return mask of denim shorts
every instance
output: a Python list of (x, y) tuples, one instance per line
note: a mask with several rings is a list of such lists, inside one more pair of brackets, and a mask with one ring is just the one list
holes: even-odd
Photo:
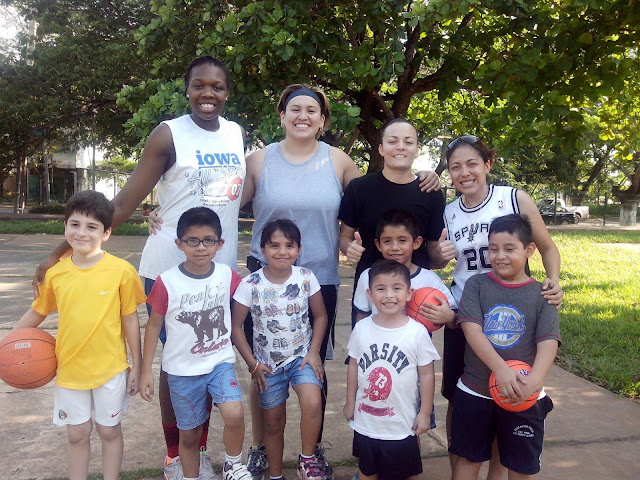
[(266, 374), (267, 386), (267, 390), (258, 394), (260, 407), (264, 409), (269, 409), (277, 407), (286, 401), (289, 396), (289, 385), (294, 386), (302, 384), (315, 384), (322, 390), (322, 382), (318, 380), (313, 370), (309, 364), (305, 364), (301, 371), (299, 369), (303, 359), (302, 357), (298, 357), (283, 367), (277, 369), (273, 375)]
[(211, 395), (213, 402), (217, 404), (237, 401), (242, 402), (242, 393), (238, 383), (232, 363), (223, 363), (216, 366), (212, 372), (208, 374), (193, 376), (180, 376), (168, 374), (168, 381), (171, 398), (179, 430), (192, 430), (205, 422), (209, 415), (207, 408), (207, 392)]

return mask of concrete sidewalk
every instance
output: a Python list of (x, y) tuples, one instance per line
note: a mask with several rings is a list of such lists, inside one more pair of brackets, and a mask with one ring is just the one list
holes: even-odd
[[(548, 417), (542, 470), (537, 478), (547, 480), (597, 480), (606, 479), (637, 480), (640, 476), (640, 405), (622, 398), (554, 366), (544, 386), (556, 405)], [(0, 436), (6, 442), (0, 460), (0, 479), (39, 479), (66, 478), (65, 430), (51, 424), (52, 396), (53, 384), (30, 391), (15, 390), (0, 381)], [(343, 364), (350, 328), (349, 305), (353, 281), (353, 269), (341, 265), (340, 272), (342, 279), (336, 333), (335, 360), (326, 362), (329, 384), (328, 403), (324, 438), (334, 447), (327, 451), (328, 458), (335, 463), (336, 480), (349, 480), (355, 471), (351, 450), (352, 433), (342, 414), (346, 384), (346, 369)], [(37, 264), (62, 240), (62, 236), (30, 235), (0, 235), (0, 338), (4, 338), (12, 326), (31, 304), (31, 278)], [(130, 408), (123, 421), (125, 448), (123, 471), (138, 471), (136, 478), (160, 480), (164, 443), (157, 400), (150, 405), (137, 396), (132, 398)], [(446, 401), (437, 393), (435, 401), (438, 428), (421, 437), (425, 478), (446, 480), (450, 476), (444, 429)], [(299, 450), (299, 414), (296, 398), (293, 394), (288, 407), (288, 424), (285, 437), (285, 461), (294, 462)], [(112, 237), (105, 245), (106, 250), (137, 265), (145, 237)], [(214, 463), (222, 463), (221, 421), (219, 414), (213, 413), (208, 446)], [(101, 471), (100, 442), (94, 431), (90, 471), (95, 474)], [(239, 273), (248, 273), (244, 267), (249, 237), (240, 237)], [(245, 392), (250, 378), (240, 358), (236, 370)], [(246, 447), (251, 443), (250, 416), (246, 410)], [(442, 332), (435, 332), (433, 341), (442, 352)], [(43, 327), (55, 329), (56, 318), (51, 316)], [(293, 479), (297, 474), (292, 468), (285, 471), (286, 478)], [(142, 323), (146, 322), (146, 311), (142, 306), (139, 310)], [(439, 388), (441, 365), (437, 362), (437, 392)], [(158, 373), (160, 349), (153, 366)]]

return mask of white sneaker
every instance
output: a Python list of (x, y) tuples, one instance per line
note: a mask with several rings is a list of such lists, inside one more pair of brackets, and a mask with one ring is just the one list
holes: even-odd
[(251, 480), (252, 477), (251, 474), (245, 465), (241, 463), (236, 463), (232, 464), (226, 461), (223, 468), (223, 480)]
[(184, 479), (182, 465), (180, 461), (180, 457), (177, 456), (171, 459), (167, 456), (165, 460), (164, 471), (164, 480), (180, 480)]
[(210, 458), (207, 451), (201, 449), (200, 454), (199, 476), (200, 480), (219, 480), (219, 478), (215, 472), (212, 466)]

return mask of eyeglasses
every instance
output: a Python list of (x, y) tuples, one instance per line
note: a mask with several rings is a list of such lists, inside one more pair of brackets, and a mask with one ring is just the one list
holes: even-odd
[(456, 145), (460, 142), (466, 143), (467, 144), (471, 146), (474, 146), (479, 140), (476, 136), (472, 135), (464, 135), (456, 138), (450, 142), (447, 148), (447, 152), (448, 152), (455, 148)]
[(202, 243), (206, 247), (211, 247), (222, 242), (222, 240), (208, 237), (201, 240), (201, 239), (192, 237), (185, 239), (180, 239), (180, 243), (185, 243), (191, 247), (198, 247)]

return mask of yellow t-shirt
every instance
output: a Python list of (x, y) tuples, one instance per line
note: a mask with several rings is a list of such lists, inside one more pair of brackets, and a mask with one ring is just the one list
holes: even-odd
[(121, 318), (136, 311), (137, 305), (145, 302), (144, 288), (136, 271), (130, 263), (105, 252), (104, 256), (96, 265), (85, 269), (77, 267), (69, 257), (61, 261), (47, 271), (44, 282), (40, 287), (40, 296), (32, 303), (32, 308), (43, 315), (49, 315), (58, 309), (59, 323), (56, 344), (56, 355), (58, 364), (56, 384), (69, 389), (86, 390), (98, 387), (128, 368), (124, 335)]

